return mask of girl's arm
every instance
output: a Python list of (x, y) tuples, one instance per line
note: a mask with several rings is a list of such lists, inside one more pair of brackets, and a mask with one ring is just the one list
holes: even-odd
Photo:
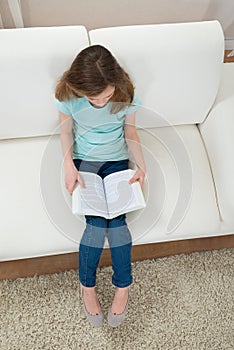
[(60, 113), (61, 129), (60, 133), (60, 137), (61, 141), (64, 160), (65, 174), (65, 184), (67, 189), (70, 194), (72, 194), (75, 185), (77, 181), (81, 184), (82, 187), (84, 187), (84, 183), (77, 169), (74, 164), (72, 156), (74, 139), (73, 138), (73, 133), (72, 128), (73, 124), (72, 117), (61, 112)]
[(129, 115), (126, 115), (124, 129), (125, 137), (130, 153), (132, 154), (138, 169), (134, 175), (130, 180), (129, 182), (132, 183), (136, 181), (139, 181), (141, 186), (143, 186), (145, 174), (146, 172), (146, 167), (140, 141), (135, 125), (135, 118), (136, 112), (133, 113)]

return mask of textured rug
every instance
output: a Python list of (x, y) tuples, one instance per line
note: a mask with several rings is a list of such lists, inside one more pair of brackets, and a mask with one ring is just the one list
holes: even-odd
[[(43, 349), (54, 350), (99, 349), (140, 350), (144, 349), (177, 350), (234, 350), (234, 249), (224, 249), (222, 250), (180, 255), (163, 258), (132, 263), (134, 283), (130, 287), (129, 309), (127, 317), (118, 328), (110, 328), (105, 318), (105, 325), (100, 329), (92, 328), (82, 312), (77, 271), (73, 270), (63, 273), (10, 280), (0, 281), (0, 350), (32, 350)], [(97, 292), (106, 317), (116, 289), (111, 283), (112, 267), (97, 268)]]

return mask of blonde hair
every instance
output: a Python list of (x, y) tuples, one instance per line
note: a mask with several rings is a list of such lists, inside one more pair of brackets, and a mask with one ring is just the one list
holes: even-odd
[(94, 97), (103, 92), (108, 85), (115, 87), (114, 93), (110, 100), (112, 102), (111, 113), (117, 113), (132, 103), (134, 95), (134, 87), (128, 74), (118, 63), (109, 50), (100, 45), (93, 45), (82, 50), (76, 57), (68, 70), (64, 72), (57, 84), (55, 90), (55, 97), (60, 101), (68, 100), (73, 97), (80, 98), (84, 96)]

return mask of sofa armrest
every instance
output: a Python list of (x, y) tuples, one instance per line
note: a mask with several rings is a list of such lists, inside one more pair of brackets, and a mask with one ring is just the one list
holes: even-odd
[(229, 225), (234, 223), (234, 183), (233, 179), (234, 169), (234, 90), (234, 63), (223, 64), (223, 72), (219, 90), (216, 100), (205, 121), (198, 125), (208, 156), (210, 163), (211, 170), (213, 174), (217, 197), (217, 202), (223, 222)]

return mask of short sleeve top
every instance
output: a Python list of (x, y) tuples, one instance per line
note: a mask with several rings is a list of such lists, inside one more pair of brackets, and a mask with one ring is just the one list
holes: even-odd
[(73, 159), (81, 159), (89, 161), (98, 161), (121, 160), (128, 158), (128, 150), (125, 138), (124, 137), (124, 126), (125, 116), (138, 110), (143, 105), (135, 90), (132, 104), (119, 112), (114, 114), (111, 113), (111, 101), (107, 103), (104, 107), (96, 107), (91, 104), (86, 97), (77, 98), (73, 97), (69, 100), (63, 101), (62, 102), (55, 98), (54, 98), (57, 109), (65, 114), (70, 115), (73, 119), (73, 133), (74, 137), (73, 152)]

